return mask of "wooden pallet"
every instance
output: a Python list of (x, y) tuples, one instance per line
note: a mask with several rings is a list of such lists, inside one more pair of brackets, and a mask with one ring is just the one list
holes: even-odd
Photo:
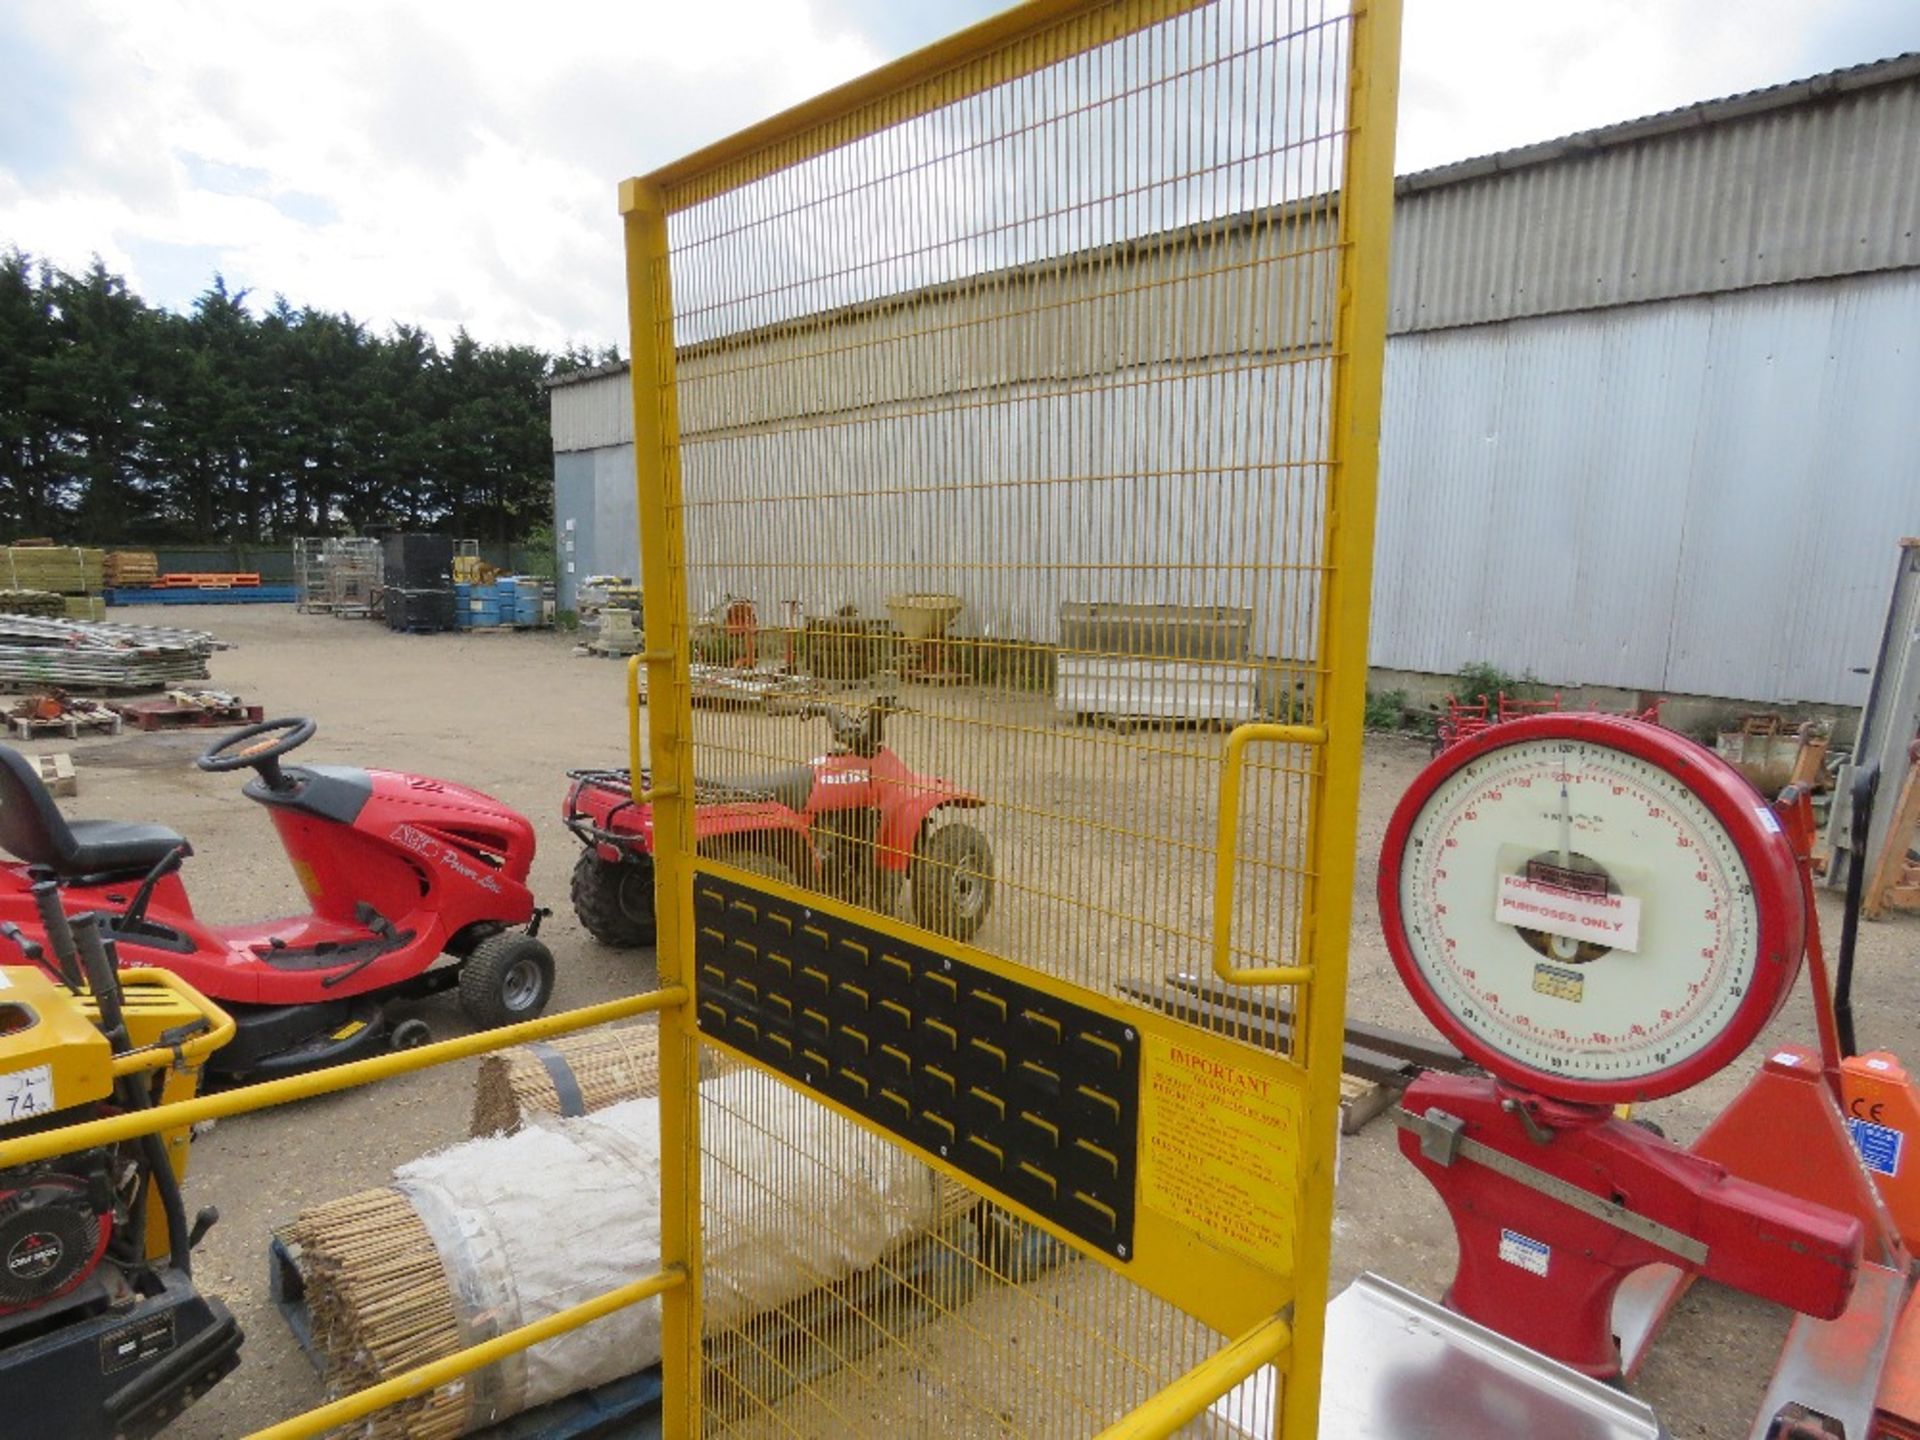
[[(1170, 1014), (1266, 1048), (1283, 1049), (1290, 1043), (1291, 1005), (1280, 996), (1226, 988), (1211, 977), (1173, 974), (1160, 983), (1122, 982), (1117, 987), (1122, 994)], [(1421, 1036), (1349, 1017), (1346, 1023), (1343, 1070), (1350, 1075), (1391, 1084), (1411, 1070), (1431, 1070), (1460, 1074), (1469, 1064), (1457, 1049), (1434, 1036)]]
[(168, 572), (160, 575), (154, 583), (154, 588), (176, 588), (219, 589), (257, 587), (262, 583), (259, 572)]
[(1356, 1134), (1393, 1104), (1395, 1099), (1404, 1089), (1404, 1083), (1390, 1085), (1374, 1080), (1343, 1073), (1341, 1078), (1340, 1131), (1345, 1135)]
[(257, 723), (265, 717), (263, 707), (236, 702), (232, 705), (198, 706), (162, 698), (114, 703), (113, 707), (120, 716), (144, 733), (170, 729), (212, 727)]
[(121, 727), (121, 716), (115, 712), (67, 713), (57, 717), (9, 717), (12, 732), (18, 739), (29, 740), (38, 735), (59, 734), (76, 739), (83, 730), (102, 732), (110, 735), (119, 734)]
[(77, 777), (71, 755), (65, 752), (53, 752), (29, 757), (38, 771), (50, 794), (59, 797), (71, 797), (77, 795)]

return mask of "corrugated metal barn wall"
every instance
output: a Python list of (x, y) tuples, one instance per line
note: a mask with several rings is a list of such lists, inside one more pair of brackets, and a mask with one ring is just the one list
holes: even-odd
[[(1476, 660), (1559, 684), (1596, 684), (1754, 700), (1859, 704), (1883, 609), (1894, 538), (1920, 530), (1920, 269), (1399, 336), (1388, 343), (1372, 656), (1378, 667), (1443, 674)], [(966, 588), (965, 566), (1098, 552), (1150, 560), (1151, 536), (1112, 533), (1113, 516), (1086, 510), (1065, 515), (953, 514), (920, 538), (912, 573), (874, 574), (863, 594), (753, 596), (769, 616), (793, 598), (822, 613), (847, 603), (878, 615), (891, 588)], [(965, 433), (880, 405), (844, 433), (829, 424), (783, 441), (791, 453), (759, 457), (769, 477), (789, 472), (801, 446), (837, 445), (843, 498), (821, 500), (821, 525), (856, 531), (902, 486), (938, 485), (968, 463)], [(636, 573), (631, 447), (611, 419), (626, 412), (624, 375), (555, 392), (570, 397), (591, 391), (607, 422), (600, 445), (556, 456), (556, 519), (575, 571), (561, 575), (564, 605), (587, 573)], [(1235, 603), (1234, 595), (1137, 594), (1115, 570), (1085, 594), (1056, 594), (1036, 576), (1005, 614), (967, 613), (959, 630), (1051, 641), (1061, 599)], [(1127, 415), (1095, 416), (1002, 394), (1038, 457), (1046, 426), (1099, 425), (1115, 470), (1166, 473), (1175, 462), (1133, 448)], [(1284, 385), (1214, 379), (1160, 391), (1162, 403), (1232, 405), (1285, 414)], [(714, 429), (690, 447), (690, 463), (768, 444), (753, 426)], [(1289, 626), (1265, 616), (1259, 643), (1278, 652), (1312, 613), (1304, 605)], [(897, 454), (917, 456), (914, 478), (888, 470)], [(1136, 492), (1120, 513), (1138, 515)]]
[[(1376, 665), (1440, 674), (1477, 659), (1548, 680), (1752, 699), (1859, 703), (1896, 537), (1920, 530), (1920, 157), (1920, 64), (1898, 60), (1404, 180), (1396, 226), (1373, 644)], [(836, 483), (818, 499), (823, 535), (848, 540), (907, 489), (933, 489), (970, 464), (966, 412), (994, 408), (1025, 454), (994, 457), (1001, 470), (1046, 474), (1048, 433), (1060, 426), (1093, 428), (1125, 505), (1066, 514), (947, 513), (922, 537), (911, 573), (873, 575), (861, 595), (751, 596), (769, 616), (795, 598), (818, 612), (848, 602), (877, 615), (890, 588), (965, 588), (969, 566), (1096, 554), (1150, 560), (1151, 536), (1116, 531), (1150, 489), (1199, 473), (1203, 484), (1282, 486), (1272, 470), (1231, 474), (1236, 458), (1148, 453), (1139, 437), (1167, 432), (1118, 406), (1096, 416), (1036, 392), (1078, 373), (1132, 372), (1155, 406), (1236, 406), (1283, 424), (1294, 408), (1287, 376), (1310, 375), (1316, 356), (1274, 357), (1263, 342), (1281, 306), (1324, 307), (1315, 275), (1291, 273), (1251, 312), (1223, 314), (1213, 282), (1275, 233), (1271, 213), (1216, 224), (1177, 275), (1150, 239), (1059, 268), (1022, 269), (963, 303), (939, 287), (682, 351), (682, 416), (690, 466), (745, 446), (776, 489), (797, 455), (772, 451), (761, 423), (769, 400), (814, 422), (780, 444), (830, 449)], [(574, 581), (593, 571), (634, 572), (630, 420), (624, 371), (554, 389), (557, 518), (575, 520)], [(966, 613), (957, 630), (1051, 641), (1059, 601), (1096, 599), (1234, 603), (1231, 595), (1136, 595), (1123, 568), (1086, 571), (1086, 593), (1055, 594), (1036, 577), (1003, 614)], [(1145, 296), (1209, 315), (1205, 353), (1133, 354), (1129, 309)], [(727, 382), (762, 350), (821, 355), (818, 377), (775, 398)], [(882, 391), (850, 393), (828, 363), (848, 345), (891, 353)], [(930, 350), (921, 337), (975, 319), (1019, 341), (977, 353)], [(1049, 328), (1049, 318), (1103, 273), (1113, 277), (1113, 304), (1083, 307), (1079, 330)], [(1261, 616), (1257, 644), (1281, 654), (1312, 614), (1310, 593), (1285, 617)], [(995, 312), (951, 317), (956, 302)]]
[(1477, 660), (1560, 684), (1585, 683), (1753, 700), (1860, 704), (1884, 615), (1898, 536), (1920, 529), (1920, 271), (1906, 271), (1397, 337), (1388, 346), (1372, 652), (1375, 666), (1442, 674)]

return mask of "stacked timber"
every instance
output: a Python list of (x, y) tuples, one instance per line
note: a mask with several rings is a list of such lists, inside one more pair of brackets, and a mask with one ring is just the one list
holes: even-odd
[(207, 658), (221, 644), (205, 632), (159, 627), (130, 626), (0, 614), (0, 689), (26, 690), (49, 686), (76, 693), (124, 692), (165, 689), (182, 681), (208, 679)]
[(105, 584), (112, 588), (140, 588), (154, 585), (159, 575), (156, 553), (148, 551), (113, 551), (106, 554), (103, 569)]
[(96, 548), (14, 545), (0, 551), (0, 585), (18, 589), (36, 589), (71, 595), (98, 594), (104, 587), (105, 552)]

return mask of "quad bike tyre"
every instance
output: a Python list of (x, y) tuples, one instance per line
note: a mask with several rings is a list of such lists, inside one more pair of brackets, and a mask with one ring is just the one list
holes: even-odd
[(590, 849), (581, 851), (570, 880), (570, 899), (579, 922), (598, 942), (617, 948), (636, 948), (656, 944), (657, 933), (652, 869), (648, 864), (606, 861)]
[(478, 1028), (489, 1029), (533, 1019), (543, 1012), (551, 996), (555, 977), (554, 961), (546, 945), (536, 938), (515, 930), (492, 935), (478, 943), (461, 966), (458, 985), (461, 1008)]
[(968, 941), (977, 933), (992, 908), (995, 881), (994, 862), (990, 843), (982, 831), (961, 823), (947, 823), (924, 833), (916, 845), (911, 866), (911, 884), (914, 913), (920, 925), (956, 940)]

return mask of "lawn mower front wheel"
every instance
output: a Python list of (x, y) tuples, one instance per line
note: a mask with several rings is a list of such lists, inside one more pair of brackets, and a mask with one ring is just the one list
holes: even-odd
[(549, 949), (538, 939), (521, 932), (510, 931), (493, 935), (479, 942), (461, 965), (458, 985), (460, 1004), (470, 1020), (479, 1028), (490, 1029), (535, 1018), (545, 1009), (554, 987), (555, 965)]

